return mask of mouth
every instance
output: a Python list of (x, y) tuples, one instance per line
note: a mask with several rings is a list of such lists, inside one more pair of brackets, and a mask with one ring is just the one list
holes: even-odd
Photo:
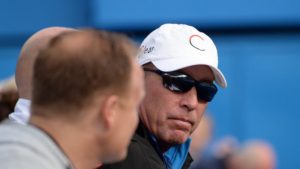
[(182, 118), (169, 118), (169, 119), (172, 123), (172, 125), (175, 129), (180, 130), (191, 132), (190, 131), (193, 125), (193, 123), (189, 120)]

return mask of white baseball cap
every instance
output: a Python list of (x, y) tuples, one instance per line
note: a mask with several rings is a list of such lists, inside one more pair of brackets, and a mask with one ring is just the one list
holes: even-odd
[(218, 56), (216, 47), (211, 39), (205, 34), (199, 31), (193, 27), (188, 25), (182, 24), (164, 24), (149, 34), (144, 40), (141, 45), (139, 54), (138, 55), (138, 61), (141, 66), (147, 63), (152, 62), (159, 70), (167, 72), (178, 70), (187, 67), (195, 65), (206, 65), (210, 67), (215, 77), (215, 82), (224, 88), (228, 85), (222, 72), (218, 68)]

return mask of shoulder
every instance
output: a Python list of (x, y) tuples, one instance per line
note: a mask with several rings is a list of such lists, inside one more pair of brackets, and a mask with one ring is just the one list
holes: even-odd
[(45, 135), (36, 129), (32, 127), (19, 124), (12, 122), (6, 123), (6, 122), (0, 125), (0, 135), (5, 137), (0, 137), (0, 160), (1, 168), (7, 168), (12, 169), (16, 168), (33, 169), (38, 169), (42, 168), (44, 169), (59, 168), (57, 164), (61, 164), (57, 159), (51, 146), (55, 145), (48, 146), (51, 140)]
[(0, 160), (1, 168), (14, 169), (24, 168), (25, 169), (39, 169), (41, 168), (46, 169), (50, 169), (51, 167), (47, 162), (45, 155), (44, 155), (35, 149), (30, 145), (29, 144), (25, 144), (22, 142), (0, 142)]
[(39, 150), (39, 149), (48, 140), (45, 134), (44, 134), (40, 131), (32, 126), (19, 124), (15, 122), (10, 121), (6, 121), (0, 125), (0, 135), (6, 137), (1, 137), (0, 140), (0, 145), (1, 149), (8, 147), (16, 149), (25, 149), (23, 148), (32, 149), (38, 149), (33, 151), (35, 151)]

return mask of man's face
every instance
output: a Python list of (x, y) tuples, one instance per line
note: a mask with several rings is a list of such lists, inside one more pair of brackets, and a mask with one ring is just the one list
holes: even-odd
[(117, 144), (114, 145), (116, 150), (114, 151), (118, 152), (118, 156), (122, 159), (126, 157), (127, 153), (128, 146), (133, 135), (136, 129), (138, 122), (138, 115), (137, 110), (145, 94), (144, 83), (144, 73), (141, 68), (138, 64), (134, 62), (133, 64), (134, 64), (131, 76), (131, 81), (129, 82), (129, 86), (124, 97), (121, 99), (120, 104), (120, 108), (118, 112), (118, 116), (116, 120), (116, 136), (115, 140)]
[[(198, 125), (201, 118), (207, 106), (207, 102), (202, 101), (198, 101), (197, 97), (197, 93), (195, 87), (184, 93), (175, 93), (164, 87), (162, 81), (162, 77), (155, 73), (146, 71), (145, 81), (146, 85), (146, 95), (141, 105), (140, 112), (140, 117), (143, 123), (149, 130), (153, 134), (162, 142), (168, 144), (180, 144), (186, 141), (189, 136), (195, 129)], [(211, 70), (208, 66), (200, 65), (184, 68), (179, 71), (190, 76), (195, 80), (200, 81), (212, 82), (215, 79)], [(152, 69), (157, 69), (151, 64), (145, 66)]]

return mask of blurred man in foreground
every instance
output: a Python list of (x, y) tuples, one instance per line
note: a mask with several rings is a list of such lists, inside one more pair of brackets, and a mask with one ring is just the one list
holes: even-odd
[(136, 48), (127, 38), (121, 35), (102, 31), (84, 30), (60, 34), (51, 40), (46, 48), (39, 53), (34, 64), (32, 94), (31, 115), (28, 125), (23, 125), (6, 120), (0, 127), (0, 168), (11, 169), (21, 168), (26, 169), (62, 169), (71, 168), (82, 169), (95, 168), (99, 162), (112, 162), (124, 159), (127, 153), (127, 148), (138, 121), (137, 108), (144, 94), (143, 73), (141, 69), (134, 59)]

